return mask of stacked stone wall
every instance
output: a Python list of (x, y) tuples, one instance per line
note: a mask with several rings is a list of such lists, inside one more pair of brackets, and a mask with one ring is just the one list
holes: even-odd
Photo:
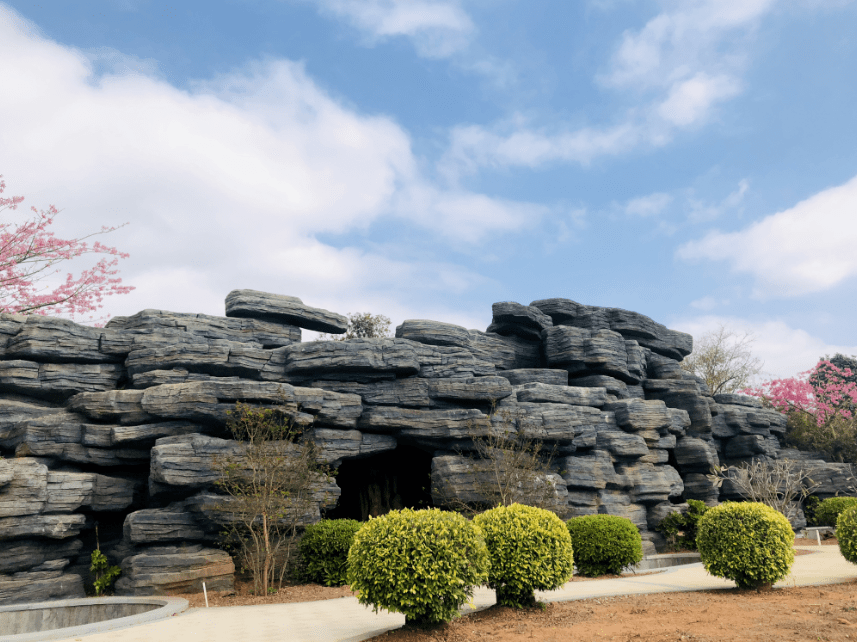
[[(261, 404), (284, 403), (310, 421), (324, 461), (335, 466), (409, 446), (430, 454), (433, 499), (478, 500), (478, 470), (460, 451), (470, 446), (470, 431), (504, 427), (556, 449), (554, 472), (547, 476), (557, 512), (578, 515), (605, 513), (627, 517), (640, 528), (647, 554), (664, 544), (653, 527), (692, 497), (714, 505), (735, 490), (715, 487), (706, 477), (713, 465), (784, 457), (803, 460), (817, 468), (823, 497), (849, 487), (849, 469), (809, 454), (784, 449), (785, 417), (742, 395), (711, 395), (705, 384), (678, 366), (692, 350), (692, 338), (631, 311), (582, 305), (566, 299), (496, 303), (486, 333), (432, 320), (407, 320), (396, 329), (395, 338), (301, 343), (301, 328), (342, 335), (348, 326), (345, 316), (307, 306), (298, 298), (238, 289), (227, 296), (225, 317), (148, 310), (110, 321), (105, 328), (91, 328), (51, 317), (0, 315), (0, 491), (0, 604), (82, 596), (97, 525), (101, 526), (101, 547), (123, 570), (115, 591), (123, 596), (198, 590), (203, 579), (212, 590), (231, 586), (235, 569), (230, 556), (215, 546), (219, 527), (212, 508), (216, 502), (214, 458), (241, 448), (226, 432), (226, 413), (238, 401)], [(327, 481), (317, 486), (317, 501), (302, 523), (311, 523), (334, 511), (342, 489)]]

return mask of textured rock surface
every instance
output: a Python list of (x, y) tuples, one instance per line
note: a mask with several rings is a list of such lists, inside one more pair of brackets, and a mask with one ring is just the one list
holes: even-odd
[(727, 482), (719, 489), (707, 478), (712, 466), (792, 458), (811, 470), (821, 498), (846, 493), (857, 482), (848, 466), (828, 462), (818, 455), (783, 448), (786, 419), (748, 396), (716, 395), (679, 366), (692, 347), (692, 338), (628, 310), (583, 305), (567, 299), (496, 303), (486, 332), (437, 321), (407, 320), (396, 328), (396, 338), (300, 343), (301, 328), (342, 334), (348, 325), (344, 315), (305, 306), (299, 298), (238, 289), (227, 297), (225, 317), (150, 310), (111, 320), (104, 329), (84, 327), (62, 319), (0, 315), (0, 548), (0, 596), (72, 597), (81, 593), (98, 522), (102, 547), (124, 570), (116, 588), (119, 594), (149, 594), (196, 589), (204, 578), (209, 589), (230, 587), (233, 570), (228, 555), (211, 547), (228, 516), (229, 498), (218, 493), (215, 457), (242, 453), (244, 446), (228, 438), (227, 415), (238, 403), (280, 407), (318, 447), (319, 460), (338, 469), (335, 480), (319, 476), (312, 487), (311, 504), (296, 517), (302, 526), (326, 516), (381, 514), (392, 507), (479, 501), (480, 483), (491, 480), (484, 462), (473, 462), (474, 438), (537, 439), (554, 458), (537, 486), (548, 493), (551, 508), (561, 515), (608, 514), (625, 516), (639, 526), (647, 553), (665, 543), (653, 530), (669, 512), (685, 509), (691, 497), (713, 505), (736, 494)]
[(226, 316), (258, 319), (294, 325), (300, 328), (341, 335), (347, 331), (348, 321), (343, 315), (304, 305), (300, 298), (244, 289), (231, 291), (226, 298)]

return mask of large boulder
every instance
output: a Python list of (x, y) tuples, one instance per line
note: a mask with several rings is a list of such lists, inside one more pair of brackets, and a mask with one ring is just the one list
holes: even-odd
[(218, 591), (232, 591), (235, 568), (231, 557), (224, 550), (205, 548), (199, 544), (190, 545), (182, 544), (171, 546), (151, 546), (144, 551), (123, 559), (120, 565), (122, 573), (114, 585), (115, 594), (121, 596), (166, 595), (180, 593), (201, 592), (205, 581), (207, 590)]
[(249, 318), (278, 323), (288, 324), (314, 331), (336, 334), (344, 334), (348, 328), (348, 320), (345, 316), (322, 309), (309, 307), (296, 297), (267, 293), (254, 290), (234, 290), (227, 295), (225, 303), (227, 317)]
[(542, 331), (553, 324), (550, 317), (537, 308), (530, 306), (524, 306), (515, 302), (499, 302), (492, 305), (493, 318), (491, 324), (485, 332), (490, 333), (496, 333), (502, 335), (513, 335), (532, 341), (540, 341)]

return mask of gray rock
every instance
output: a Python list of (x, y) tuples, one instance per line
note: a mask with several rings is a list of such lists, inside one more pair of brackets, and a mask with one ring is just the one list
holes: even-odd
[(640, 382), (647, 377), (648, 361), (647, 353), (652, 353), (644, 348), (640, 347), (636, 341), (625, 339), (624, 343), (627, 357), (627, 365), (628, 371), (635, 382)]
[(153, 420), (153, 416), (145, 412), (142, 407), (143, 390), (113, 390), (112, 391), (79, 393), (68, 400), (66, 407), (69, 411), (83, 414), (87, 418), (98, 421), (120, 422), (126, 424), (137, 424)]
[[(294, 416), (298, 422), (311, 420), (310, 415), (315, 415), (317, 425), (328, 425), (350, 428), (356, 427), (356, 421), (363, 409), (359, 395), (345, 394), (320, 389), (300, 387), (270, 382), (259, 382), (230, 378), (205, 382), (164, 385), (145, 390), (141, 403), (144, 411), (156, 417), (225, 424), (227, 417), (226, 412), (233, 409), (236, 401), (243, 401), (248, 403), (259, 402), (281, 405), (295, 410)], [(296, 412), (299, 405), (302, 412)]]
[(625, 399), (605, 404), (604, 409), (614, 413), (617, 425), (627, 431), (655, 431), (666, 432), (672, 423), (672, 417), (670, 412), (663, 401), (657, 400)]
[(628, 495), (622, 491), (605, 489), (599, 492), (599, 514), (607, 514), (625, 518), (629, 520), (636, 525), (638, 529), (645, 530), (647, 526), (647, 515), (646, 506), (630, 502)]
[(684, 494), (685, 499), (695, 499), (703, 502), (707, 505), (712, 506), (718, 504), (719, 493), (719, 489), (704, 475), (700, 473), (688, 473), (683, 477), (684, 487)]
[(348, 326), (348, 320), (345, 316), (325, 310), (306, 306), (299, 298), (244, 289), (245, 290), (234, 290), (227, 295), (225, 303), (226, 307), (226, 317), (254, 318), (266, 321), (293, 325), (298, 327), (325, 333), (340, 334), (346, 333)]
[(618, 431), (604, 431), (598, 432), (597, 437), (596, 447), (601, 450), (606, 450), (611, 452), (618, 457), (640, 457), (649, 453), (649, 450), (643, 438), (636, 434), (632, 434), (616, 430)]
[(95, 511), (121, 511), (131, 506), (136, 494), (142, 490), (142, 484), (129, 479), (92, 473), (61, 471), (49, 471), (47, 475), (47, 487), (45, 512), (58, 513), (73, 512), (82, 507), (88, 507)]
[(499, 302), (492, 305), (493, 316), (491, 325), (486, 332), (504, 335), (515, 335), (525, 339), (540, 341), (540, 332), (553, 324), (552, 319), (537, 308), (526, 306), (513, 302)]
[(462, 326), (429, 320), (406, 320), (396, 328), (395, 337), (409, 340), (427, 345), (462, 348), (468, 348), (471, 340), (470, 331)]
[(126, 361), (126, 366), (131, 377), (153, 370), (174, 369), (183, 369), (189, 372), (214, 375), (220, 377), (236, 376), (257, 379), (272, 357), (272, 351), (262, 349), (261, 345), (218, 340), (186, 342), (166, 346), (141, 348), (131, 351)]
[[(0, 575), (0, 604), (6, 605), (36, 603), (52, 600), (79, 599), (85, 597), (83, 581), (80, 575), (63, 573), (62, 568), (57, 569), (31, 572), (21, 572), (10, 575)], [(67, 564), (69, 560), (64, 560), (63, 566)]]
[(607, 402), (607, 393), (605, 388), (581, 388), (559, 385), (553, 385), (537, 382), (533, 382), (515, 386), (514, 391), (519, 402), (550, 403), (559, 403), (600, 408)]
[(50, 400), (60, 401), (80, 392), (91, 392), (115, 389), (118, 383), (125, 375), (124, 367), (118, 364), (78, 364), (74, 363), (42, 364), (30, 361), (11, 360), (0, 362), (0, 385), (4, 392), (20, 393)]
[(80, 325), (65, 319), (30, 314), (19, 333), (9, 339), (6, 348), (6, 357), (23, 360), (58, 363), (100, 363), (121, 361), (119, 357), (102, 353), (99, 348), (101, 332), (99, 329)]
[(686, 410), (670, 408), (671, 423), (668, 429), (670, 433), (679, 436), (684, 436), (691, 425), (691, 422), (689, 414)]
[(3, 554), (0, 558), (0, 574), (6, 575), (29, 570), (40, 566), (46, 562), (63, 559), (67, 562), (71, 558), (76, 558), (80, 553), (83, 547), (81, 540), (77, 539), (64, 540), (59, 542), (48, 540), (31, 539), (6, 541), (3, 544)]
[(541, 507), (562, 515), (567, 514), (568, 500), (568, 491), (562, 477), (552, 473), (531, 475), (526, 472), (522, 473), (524, 480), (518, 488), (500, 487), (505, 481), (511, 481), (511, 476), (500, 467), (500, 482), (497, 482), (496, 469), (491, 463), (456, 455), (443, 455), (432, 458), (432, 486), (431, 491), (433, 503), (454, 508), (469, 505), (477, 504), (481, 505), (493, 503), (501, 491), (510, 493), (513, 500), (531, 505), (536, 502)]
[(420, 366), (418, 377), (431, 379), (442, 378), (456, 379), (477, 376), (491, 376), (499, 374), (504, 375), (506, 371), (498, 371), (494, 364), (474, 357), (473, 353), (464, 348), (426, 345), (412, 341), (411, 344), (417, 356)]
[(409, 342), (396, 339), (370, 338), (372, 339), (355, 339), (340, 342), (322, 341), (294, 345), (285, 349), (285, 367), (284, 371), (287, 376), (307, 377), (336, 374), (340, 378), (347, 380), (349, 375), (358, 374), (373, 374), (392, 375), (402, 377), (417, 374), (421, 368), (415, 351)]
[(14, 468), (11, 463), (4, 459), (0, 458), (0, 487), (4, 487), (10, 483), (14, 476)]
[(60, 540), (78, 536), (86, 523), (86, 517), (81, 514), (40, 514), (38, 515), (28, 515), (0, 518), (0, 540), (19, 538), (43, 537)]
[(625, 477), (631, 490), (631, 498), (633, 502), (641, 504), (657, 504), (667, 501), (671, 491), (672, 478), (665, 470), (666, 466), (656, 466), (652, 463), (638, 462), (631, 464), (616, 464), (616, 473)]
[(188, 510), (183, 502), (173, 502), (167, 508), (145, 509), (132, 512), (126, 516), (123, 528), (124, 538), (129, 542), (136, 545), (178, 541), (182, 542), (209, 539), (209, 535), (203, 527), (198, 523), (195, 513)]
[(672, 358), (664, 357), (647, 349), (647, 377), (653, 379), (684, 379), (684, 371), (681, 367), (680, 362)]
[(417, 408), (429, 406), (431, 402), (429, 395), (429, 380), (417, 377), (410, 377), (401, 379), (363, 383), (348, 381), (319, 381), (309, 382), (308, 386), (312, 388), (318, 388), (346, 394), (359, 394), (364, 404), (372, 405), (392, 405)]
[(661, 464), (666, 464), (669, 460), (669, 450), (660, 448), (650, 448), (649, 453), (639, 458), (638, 461), (642, 463), (650, 463), (658, 465)]
[[(75, 413), (64, 412), (40, 417), (18, 423), (0, 443), (5, 448), (15, 448), (16, 457), (48, 457), (80, 463), (93, 464), (104, 466), (116, 466), (139, 463), (145, 463), (148, 459), (148, 449), (122, 448), (103, 448), (86, 446), (83, 442), (86, 431), (84, 417)], [(95, 426), (95, 430), (102, 430), (101, 426)]]
[(555, 298), (535, 301), (530, 304), (550, 316), (555, 326), (561, 325), (582, 328), (594, 331), (609, 330), (619, 333), (629, 339), (636, 340), (638, 344), (664, 356), (680, 361), (692, 351), (692, 337), (687, 334), (671, 330), (640, 314), (615, 308), (604, 308), (583, 305), (567, 299)]
[(102, 350), (109, 353), (126, 354), (131, 351), (119, 347), (118, 342), (123, 338), (133, 337), (132, 345), (140, 344), (145, 345), (147, 336), (162, 334), (166, 331), (176, 333), (180, 332), (197, 336), (207, 339), (216, 339), (239, 342), (259, 343), (266, 349), (285, 346), (301, 341), (301, 329), (293, 325), (263, 321), (251, 318), (240, 318), (220, 317), (201, 314), (188, 314), (148, 309), (128, 317), (114, 317), (104, 326), (107, 330), (102, 337)]
[(145, 389), (159, 385), (170, 384), (184, 383), (189, 381), (189, 371), (182, 369), (176, 368), (163, 370), (160, 369), (137, 373), (131, 376), (131, 388), (138, 389)]
[(544, 333), (544, 345), (546, 364), (550, 367), (563, 367), (573, 375), (599, 374), (614, 377), (631, 384), (639, 383), (640, 375), (630, 372), (628, 366), (628, 355), (623, 337), (618, 333), (607, 330), (590, 331), (575, 327), (557, 326), (546, 329)]
[(429, 382), (428, 393), (431, 398), (467, 401), (497, 401), (512, 394), (512, 387), (507, 379), (499, 376), (488, 376), (486, 377), (472, 377), (450, 380), (434, 379)]
[(451, 439), (468, 438), (471, 429), (482, 435), (486, 435), (490, 424), (488, 416), (476, 409), (436, 410), (422, 410), (382, 406), (366, 407), (358, 422), (358, 428), (365, 431), (385, 433), (395, 433), (404, 436), (417, 436), (426, 438)]
[[(167, 422), (125, 426), (109, 426), (110, 440), (111, 445), (117, 447), (152, 447), (158, 438), (189, 434), (194, 433), (205, 432), (206, 427), (186, 421)], [(91, 427), (87, 425), (85, 436), (88, 435)]]
[(649, 379), (642, 384), (647, 399), (658, 399), (664, 401), (668, 407), (682, 409), (687, 411), (691, 422), (688, 432), (698, 436), (710, 434), (712, 427), (712, 417), (709, 405), (705, 397), (701, 395), (696, 382), (692, 379), (672, 380), (655, 380)]
[(586, 456), (576, 456), (563, 458), (559, 462), (559, 466), (563, 470), (562, 475), (569, 489), (576, 489), (595, 490), (620, 487), (625, 483), (616, 472), (609, 452), (597, 450)]
[(239, 456), (242, 446), (237, 442), (199, 434), (189, 434), (172, 437), (160, 438), (151, 451), (150, 480), (163, 485), (200, 489), (209, 487), (222, 476), (217, 469), (215, 462), (217, 458), (224, 459)]
[(667, 516), (676, 513), (682, 513), (686, 512), (688, 508), (688, 503), (676, 504), (667, 501), (649, 506), (647, 510), (647, 525), (650, 530), (654, 531)]
[(761, 402), (758, 398), (750, 396), (738, 394), (728, 394), (723, 393), (714, 395), (714, 400), (719, 404), (744, 406), (748, 408), (762, 409), (763, 407)]
[(121, 563), (122, 574), (114, 585), (115, 593), (120, 596), (135, 595), (162, 595), (193, 592), (201, 592), (203, 580), (208, 591), (232, 591), (235, 568), (231, 557), (224, 551), (218, 549), (204, 548), (200, 545), (180, 545), (178, 546), (156, 546), (136, 555), (123, 559)]
[(0, 518), (38, 514), (44, 509), (47, 498), (47, 467), (31, 458), (18, 458), (10, 460), (0, 460), (4, 466), (4, 477), (6, 481), (0, 488)]
[(507, 423), (517, 433), (528, 438), (556, 442), (570, 442), (574, 439), (577, 427), (594, 426), (598, 429), (608, 430), (615, 427), (612, 414), (604, 413), (595, 408), (563, 404), (518, 402), (513, 408), (497, 410), (492, 418), (492, 424), (505, 427)]
[(588, 375), (574, 378), (568, 380), (568, 386), (581, 387), (602, 387), (606, 389), (607, 394), (620, 399), (630, 398), (629, 387), (625, 382), (615, 378), (604, 375)]
[(724, 452), (726, 460), (733, 460), (751, 458), (760, 454), (762, 455), (767, 454), (768, 448), (766, 447), (765, 438), (760, 435), (739, 435), (728, 440), (725, 445)]
[(388, 435), (380, 435), (365, 433), (355, 430), (344, 430), (314, 429), (311, 434), (319, 448), (321, 461), (337, 469), (344, 459), (355, 459), (369, 456), (383, 452), (395, 450), (397, 442), (395, 437)]
[(567, 370), (561, 369), (553, 369), (532, 368), (528, 369), (522, 369), (504, 370), (497, 373), (506, 378), (514, 386), (519, 386), (529, 383), (541, 383), (549, 385), (565, 386), (569, 385), (569, 374)]
[(22, 421), (52, 414), (63, 412), (63, 408), (58, 405), (42, 401), (38, 401), (25, 397), (10, 394), (0, 395), (0, 440), (7, 438), (14, 426)]
[(698, 472), (706, 474), (710, 473), (712, 468), (719, 465), (719, 460), (716, 452), (713, 446), (709, 442), (693, 437), (683, 437), (678, 440), (674, 450), (674, 454), (679, 467), (684, 472)]

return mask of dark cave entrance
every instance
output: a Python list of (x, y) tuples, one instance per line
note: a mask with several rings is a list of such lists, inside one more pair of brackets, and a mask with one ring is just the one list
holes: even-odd
[(430, 487), (430, 478), (432, 454), (413, 447), (400, 445), (395, 450), (364, 458), (344, 461), (339, 467), (335, 482), (343, 490), (337, 506), (326, 514), (327, 519), (345, 518), (365, 521), (371, 516), (375, 517), (396, 509), (407, 508), (419, 509), (432, 506)]

